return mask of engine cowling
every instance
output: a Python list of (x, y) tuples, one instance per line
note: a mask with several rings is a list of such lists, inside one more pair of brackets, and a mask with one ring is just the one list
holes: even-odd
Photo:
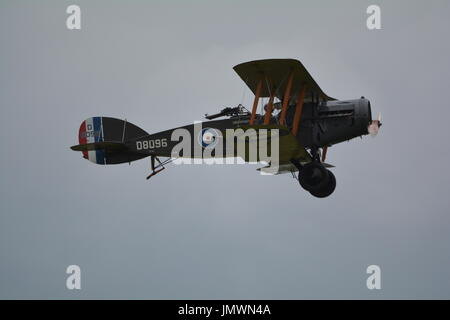
[[(362, 97), (360, 99), (336, 101), (328, 101), (320, 104), (306, 103), (304, 104), (298, 136), (303, 145), (307, 147), (318, 146), (318, 147), (335, 144), (344, 141), (360, 136), (369, 134), (368, 127), (373, 124), (370, 101)], [(293, 106), (289, 108), (286, 119), (288, 127), (292, 125), (295, 109)]]

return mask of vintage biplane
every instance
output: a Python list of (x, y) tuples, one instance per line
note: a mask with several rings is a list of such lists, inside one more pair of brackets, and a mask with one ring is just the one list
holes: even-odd
[[(292, 173), (302, 187), (316, 197), (323, 198), (332, 194), (336, 186), (335, 175), (328, 169), (334, 166), (325, 163), (328, 147), (353, 138), (369, 134), (376, 135), (381, 124), (381, 119), (372, 120), (371, 103), (363, 97), (359, 99), (340, 101), (330, 97), (323, 92), (300, 61), (292, 59), (270, 59), (247, 62), (238, 65), (233, 68), (255, 95), (251, 111), (247, 111), (244, 107), (226, 108), (214, 115), (207, 115), (199, 132), (195, 132), (196, 125), (192, 124), (152, 134), (127, 121), (108, 117), (92, 117), (82, 122), (79, 131), (79, 144), (70, 149), (82, 152), (84, 158), (101, 165), (127, 163), (150, 156), (152, 172), (147, 179), (160, 172), (174, 159), (173, 148), (179, 141), (171, 139), (174, 130), (182, 128), (191, 133), (191, 148), (209, 149), (220, 139), (226, 140), (225, 130), (232, 129), (252, 130), (257, 133), (263, 129), (278, 129), (279, 147), (279, 162), (277, 166), (268, 165), (259, 169), (261, 173), (270, 174)], [(234, 150), (225, 152), (224, 157), (240, 157), (248, 162), (249, 158)], [(261, 114), (257, 113), (260, 102), (266, 100)], [(194, 157), (195, 152), (184, 154), (182, 152), (177, 155)], [(252, 143), (250, 137), (245, 143)], [(163, 161), (159, 158), (168, 158)]]

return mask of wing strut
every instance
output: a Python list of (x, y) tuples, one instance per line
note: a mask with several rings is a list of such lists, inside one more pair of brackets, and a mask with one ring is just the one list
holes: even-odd
[(291, 95), (290, 97), (292, 86), (293, 78), (294, 74), (293, 70), (289, 73), (288, 81), (283, 99), (282, 112), (281, 110), (280, 119), (280, 123), (281, 125), (285, 125), (285, 119), (288, 105)]
[(262, 86), (263, 82), (263, 78), (262, 75), (257, 85), (252, 111), (249, 125), (253, 125), (255, 120), (257, 109), (258, 104), (261, 93)]
[(303, 106), (305, 96), (306, 88), (306, 84), (302, 84), (301, 88), (299, 92), (293, 121), (292, 134), (297, 137), (301, 117)]

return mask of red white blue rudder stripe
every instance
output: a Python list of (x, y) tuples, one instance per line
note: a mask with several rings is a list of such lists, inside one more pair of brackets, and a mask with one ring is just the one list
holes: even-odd
[[(103, 122), (102, 117), (93, 117), (87, 119), (80, 124), (79, 135), (79, 144), (86, 144), (104, 141), (103, 126)], [(83, 151), (83, 157), (94, 163), (99, 164), (106, 164), (106, 155), (104, 150), (94, 150), (90, 151)]]

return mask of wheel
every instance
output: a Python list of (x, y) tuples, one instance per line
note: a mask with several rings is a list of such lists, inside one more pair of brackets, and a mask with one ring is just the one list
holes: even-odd
[(316, 197), (320, 198), (324, 198), (330, 196), (334, 191), (336, 187), (336, 179), (333, 173), (329, 170), (327, 170), (329, 177), (327, 185), (326, 184), (323, 188), (316, 191), (310, 191), (311, 194)]
[(329, 176), (328, 171), (321, 163), (317, 162), (311, 162), (303, 167), (299, 172), (298, 179), (300, 184), (305, 190), (315, 192), (320, 190), (324, 188), (328, 184), (329, 180)]

